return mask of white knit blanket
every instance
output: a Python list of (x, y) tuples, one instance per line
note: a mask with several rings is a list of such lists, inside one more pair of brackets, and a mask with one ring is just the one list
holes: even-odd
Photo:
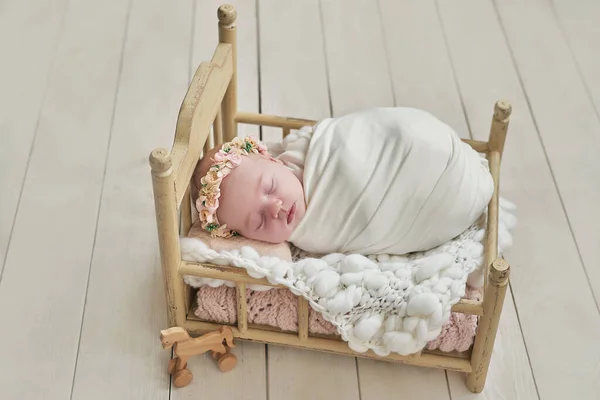
[[(393, 352), (403, 355), (408, 355), (419, 351), (431, 340), (440, 335), (442, 326), (450, 319), (451, 307), (464, 296), (467, 278), (473, 287), (481, 286), (485, 215), (457, 237), (440, 246), (426, 252), (413, 253), (405, 257), (384, 255), (367, 257), (359, 255), (329, 254), (323, 257), (311, 257), (300, 253), (300, 258), (291, 262), (268, 256), (261, 256), (250, 246), (231, 251), (214, 251), (197, 238), (181, 238), (181, 251), (183, 260), (235, 266), (246, 269), (249, 275), (255, 278), (265, 278), (271, 283), (284, 285), (296, 295), (305, 297), (311, 306), (336, 327), (343, 340), (347, 341), (350, 348), (357, 352), (364, 352), (370, 349), (380, 356), (385, 356)], [(516, 219), (512, 212), (516, 206), (502, 199), (499, 215), (499, 254), (512, 244), (510, 230), (516, 225)], [(184, 276), (186, 283), (195, 287), (207, 283), (206, 279)]]

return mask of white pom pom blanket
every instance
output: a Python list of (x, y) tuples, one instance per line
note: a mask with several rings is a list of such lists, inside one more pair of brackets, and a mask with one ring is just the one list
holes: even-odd
[[(235, 266), (246, 269), (249, 275), (256, 278), (265, 278), (271, 283), (284, 285), (296, 295), (305, 297), (311, 306), (335, 326), (343, 339), (355, 352), (364, 352), (370, 349), (380, 356), (385, 356), (393, 352), (403, 355), (408, 355), (420, 351), (428, 342), (438, 336), (444, 323), (449, 319), (452, 307), (464, 296), (467, 278), (472, 287), (482, 283), (481, 270), (484, 252), (483, 242), (486, 222), (484, 213), (481, 219), (457, 237), (440, 246), (425, 252), (412, 253), (404, 257), (391, 255), (365, 256), (354, 254), (346, 255), (334, 253), (322, 257), (306, 256), (291, 262), (268, 256), (261, 256), (250, 246), (231, 251), (214, 251), (197, 238), (181, 238), (181, 251), (183, 260)], [(516, 219), (512, 213), (515, 206), (503, 200), (500, 202), (498, 250), (500, 254), (513, 242), (509, 231), (516, 225)], [(198, 277), (184, 276), (186, 283), (192, 286), (199, 286)], [(207, 279), (199, 279), (204, 285)]]

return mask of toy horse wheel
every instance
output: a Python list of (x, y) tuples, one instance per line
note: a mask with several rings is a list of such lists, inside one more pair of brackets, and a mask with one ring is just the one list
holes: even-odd
[(173, 381), (176, 387), (180, 388), (186, 386), (192, 381), (193, 377), (192, 372), (187, 369), (183, 369), (175, 373)]
[(218, 368), (223, 372), (228, 372), (234, 369), (237, 364), (237, 359), (235, 355), (231, 353), (227, 353), (225, 354), (220, 356), (218, 362)]
[(230, 347), (226, 345), (225, 346), (225, 353), (223, 353), (216, 351), (212, 351), (212, 358), (215, 360), (217, 360), (221, 358), (225, 355), (230, 353), (231, 351)]

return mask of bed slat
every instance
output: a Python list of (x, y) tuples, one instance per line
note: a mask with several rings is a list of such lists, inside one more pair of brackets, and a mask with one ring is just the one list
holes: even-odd
[(248, 328), (247, 298), (246, 293), (246, 284), (243, 282), (239, 282), (236, 284), (237, 304), (237, 318), (238, 330), (242, 333), (246, 332)]
[(210, 147), (212, 148), (223, 144), (223, 138), (222, 119), (222, 115), (220, 111), (219, 111), (216, 116), (215, 120), (213, 124), (214, 145)]
[(182, 203), (180, 211), (180, 222), (181, 220), (180, 233), (182, 235), (187, 235), (192, 225), (192, 220), (191, 201), (190, 192), (191, 188), (189, 185), (183, 197)]
[(304, 342), (307, 340), (309, 331), (309, 305), (308, 301), (303, 297), (299, 296), (298, 299), (298, 334), (301, 341)]

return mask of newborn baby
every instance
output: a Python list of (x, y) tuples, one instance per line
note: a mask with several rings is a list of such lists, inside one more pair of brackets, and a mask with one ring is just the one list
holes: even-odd
[(280, 161), (270, 156), (265, 145), (259, 142), (251, 136), (244, 139), (236, 138), (231, 142), (210, 150), (197, 165), (193, 179), (194, 186), (200, 190), (195, 203), (204, 227), (215, 236), (228, 237), (232, 235), (241, 235), (247, 238), (272, 243), (281, 243), (287, 241), (295, 228), (304, 215), (306, 208), (302, 184), (298, 177)]
[(268, 147), (251, 137), (238, 138), (210, 151), (197, 165), (193, 180), (198, 192), (196, 205), (203, 228), (213, 235), (227, 238), (236, 235), (272, 243), (290, 242), (303, 250), (313, 253), (405, 254), (417, 251), (424, 251), (445, 243), (463, 232), (482, 215), (493, 193), (494, 185), (486, 160), (461, 140), (451, 128), (427, 112), (411, 108), (394, 107), (369, 109), (337, 118), (329, 118), (290, 134), (281, 142)]

